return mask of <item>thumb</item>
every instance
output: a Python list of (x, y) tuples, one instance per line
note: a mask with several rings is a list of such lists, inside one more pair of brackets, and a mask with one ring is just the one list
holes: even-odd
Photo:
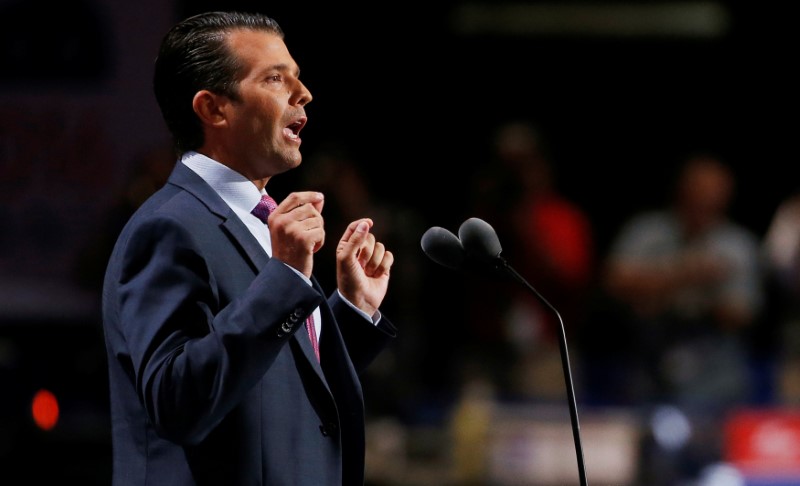
[(350, 256), (357, 257), (359, 251), (368, 237), (369, 231), (372, 225), (372, 220), (367, 218), (351, 222), (348, 226), (339, 244), (339, 252), (343, 252), (350, 255)]
[[(370, 225), (367, 220), (362, 220), (357, 222), (355, 229), (354, 236), (359, 240), (363, 240), (370, 228)], [(351, 235), (351, 240), (353, 238)]]

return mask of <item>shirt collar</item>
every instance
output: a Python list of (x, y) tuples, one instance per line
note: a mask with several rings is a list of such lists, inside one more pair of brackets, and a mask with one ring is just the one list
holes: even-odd
[(248, 213), (257, 205), (265, 191), (259, 190), (254, 183), (235, 170), (200, 153), (192, 151), (188, 151), (182, 155), (181, 162), (194, 171), (212, 187), (231, 208)]

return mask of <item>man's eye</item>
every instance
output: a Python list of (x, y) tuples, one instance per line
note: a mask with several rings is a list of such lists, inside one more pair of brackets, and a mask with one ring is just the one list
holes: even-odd
[(280, 75), (272, 75), (267, 78), (268, 83), (269, 82), (281, 82), (282, 79)]

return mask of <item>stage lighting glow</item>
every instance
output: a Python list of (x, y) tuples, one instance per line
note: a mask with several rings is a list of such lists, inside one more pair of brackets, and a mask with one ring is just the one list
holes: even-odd
[(35, 423), (40, 429), (47, 431), (55, 427), (58, 421), (59, 415), (59, 404), (54, 394), (48, 390), (44, 389), (40, 389), (35, 394), (32, 400), (31, 407), (32, 416)]

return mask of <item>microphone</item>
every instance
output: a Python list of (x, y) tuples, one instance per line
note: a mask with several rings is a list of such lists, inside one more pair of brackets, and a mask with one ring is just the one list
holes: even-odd
[(559, 323), (559, 345), (564, 376), (580, 481), (580, 486), (587, 486), (587, 481), (581, 442), (579, 421), (563, 320), (557, 309), (552, 305), (529, 283), (515, 270), (511, 267), (502, 255), (502, 247), (494, 228), (484, 220), (473, 217), (464, 221), (458, 231), (458, 236), (441, 227), (432, 227), (423, 234), (421, 244), (424, 253), (436, 263), (454, 270), (476, 270), (489, 269), (509, 276), (523, 285), (535, 295), (539, 301), (555, 314)]
[(458, 234), (464, 248), (466, 256), (468, 261), (477, 263), (484, 267), (489, 267), (495, 270), (499, 269), (503, 265), (503, 260), (501, 256), (502, 248), (498, 238), (493, 228), (483, 220), (475, 217), (467, 219), (459, 228)]
[(460, 270), (464, 264), (466, 254), (461, 242), (452, 232), (441, 227), (436, 226), (428, 229), (423, 235), (421, 241), (422, 248), (426, 255), (435, 262), (445, 267), (455, 270)]
[(499, 255), (502, 249), (499, 241), (492, 227), (484, 221), (477, 218), (472, 218), (463, 223), (459, 229), (459, 237), (443, 227), (435, 226), (430, 228), (422, 235), (421, 244), (423, 250), (430, 259), (439, 264), (452, 270), (483, 273), (489, 272), (496, 273), (501, 273), (502, 260)]

